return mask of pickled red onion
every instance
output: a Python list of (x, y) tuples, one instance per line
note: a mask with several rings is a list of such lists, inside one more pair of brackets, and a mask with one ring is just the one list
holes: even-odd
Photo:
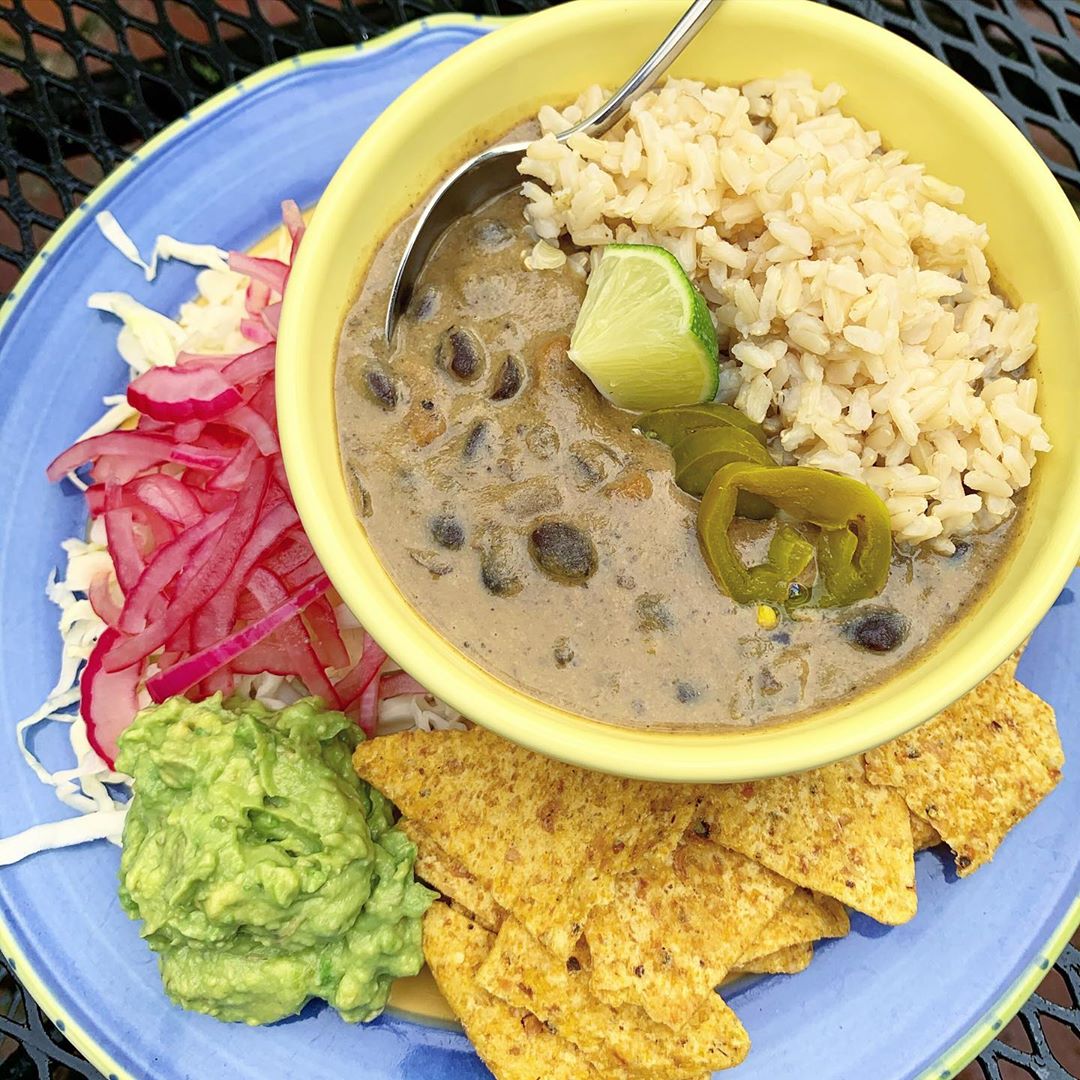
[(180, 693), (233, 692), (236, 676), (265, 672), (298, 678), (309, 692), (350, 713), (370, 735), (374, 730), (381, 699), (424, 692), (421, 685), (401, 671), (379, 677), (387, 655), (365, 632), (358, 652), (350, 652), (327, 594), (330, 584), (299, 522), (280, 454), (274, 396), (275, 339), (291, 263), (304, 234), (303, 218), (293, 202), (281, 207), (292, 242), (289, 263), (232, 253), (229, 267), (250, 277), (241, 331), (259, 346), (241, 354), (176, 354), (174, 365), (153, 366), (130, 383), (127, 400), (139, 412), (137, 427), (88, 438), (65, 451), (47, 469), (53, 481), (88, 463), (94, 483), (85, 490), (91, 517), (104, 516), (109, 552), (124, 598), (118, 606), (106, 577), (91, 582), (91, 604), (107, 624), (84, 672), (82, 712), (92, 744), (111, 763), (119, 734), (134, 716), (139, 688), (145, 686), (155, 701)]

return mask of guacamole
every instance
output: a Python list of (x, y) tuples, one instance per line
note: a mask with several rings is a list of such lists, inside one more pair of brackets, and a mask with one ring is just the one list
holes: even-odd
[(350, 1021), (369, 1021), (383, 1010), (393, 978), (417, 974), (422, 964), (420, 918), (434, 895), (413, 879), (414, 845), (392, 825), (392, 805), (377, 791), (357, 779), (349, 757), (362, 736), (355, 724), (339, 712), (325, 710), (318, 699), (306, 699), (276, 713), (250, 700), (222, 700), (219, 694), (197, 705), (179, 697), (142, 712), (120, 738), (119, 768), (134, 777), (134, 794), (124, 827), (119, 899), (130, 917), (143, 919), (142, 935), (157, 954), (165, 990), (180, 1005), (227, 1020), (262, 1025), (298, 1012), (312, 996), (324, 999)]

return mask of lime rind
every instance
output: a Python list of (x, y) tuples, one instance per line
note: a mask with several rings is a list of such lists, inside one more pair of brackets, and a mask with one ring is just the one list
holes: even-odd
[(607, 246), (591, 281), (571, 338), (570, 357), (608, 399), (621, 408), (643, 410), (711, 401), (717, 392), (719, 375), (717, 339), (707, 304), (670, 251), (651, 245), (617, 244)]

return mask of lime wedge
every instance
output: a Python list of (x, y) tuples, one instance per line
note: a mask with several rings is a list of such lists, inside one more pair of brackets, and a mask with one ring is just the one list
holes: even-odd
[(706, 303), (673, 255), (656, 245), (608, 245), (591, 280), (572, 335), (569, 356), (604, 396), (620, 408), (643, 411), (712, 400), (718, 388), (718, 343)]

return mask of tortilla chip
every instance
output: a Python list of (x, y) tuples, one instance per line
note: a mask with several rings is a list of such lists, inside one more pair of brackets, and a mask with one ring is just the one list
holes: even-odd
[(487, 930), (497, 932), (507, 914), (494, 900), (487, 889), (458, 862), (450, 857), (423, 829), (410, 819), (402, 818), (398, 826), (417, 846), (417, 855), (414, 866), (415, 875), (471, 916)]
[(792, 892), (792, 884), (752, 860), (721, 846), (715, 839), (699, 837), (691, 830), (668, 867), (647, 866), (617, 879), (613, 902), (593, 910), (584, 929), (592, 957), (592, 986), (597, 995), (609, 1003), (633, 1002), (640, 1005), (650, 1018), (677, 1031), (687, 1024), (746, 948), (761, 932)]
[(707, 788), (698, 812), (719, 842), (759, 862), (801, 886), (818, 891), (887, 924), (905, 923), (915, 914), (916, 902), (912, 837), (907, 808), (896, 792), (869, 784), (865, 776), (861, 755), (804, 774)]
[(493, 936), (455, 909), (438, 902), (430, 907), (423, 920), (423, 945), (425, 957), (439, 988), (458, 1017), (477, 1052), (498, 1080), (601, 1080), (601, 1076), (575, 1045), (552, 1032), (534, 1015), (522, 1009), (512, 1007), (492, 996), (476, 983), (476, 972), (492, 946)]
[(545, 758), (476, 727), (470, 731), (404, 732), (361, 743), (353, 756), (356, 772), (383, 792), (486, 888), (501, 907), (514, 913), (537, 938), (559, 955), (570, 956), (591, 908), (610, 899), (614, 876), (649, 858), (665, 859), (674, 849), (694, 811), (696, 789), (628, 780), (581, 769)]
[(966, 876), (991, 859), (1006, 833), (1038, 804), (1060, 781), (1064, 757), (1052, 707), (1013, 678), (1014, 665), (1009, 662), (934, 719), (866, 755), (866, 776), (873, 783), (899, 789), (913, 814), (932, 824), (955, 854), (958, 875)]
[(942, 843), (942, 839), (935, 827), (914, 813), (910, 813), (910, 821), (914, 847), (916, 852), (929, 849), (937, 846)]
[(752, 943), (739, 958), (736, 966), (745, 969), (755, 961), (789, 947), (813, 942), (823, 938), (842, 938), (849, 932), (850, 922), (845, 908), (835, 899), (799, 888), (795, 890)]
[(736, 969), (735, 974), (796, 974), (805, 970), (813, 959), (813, 945), (810, 941), (785, 947), (777, 951), (755, 959), (746, 965)]
[(686, 1030), (677, 1034), (649, 1019), (640, 1007), (629, 1005), (614, 1008), (597, 1000), (590, 987), (590, 954), (582, 942), (569, 960), (561, 960), (537, 942), (520, 923), (511, 918), (505, 922), (476, 978), (485, 990), (517, 1007), (530, 1009), (561, 1036), (577, 1044), (604, 1076), (612, 1070), (629, 1070), (643, 1080), (682, 1080), (739, 1064), (749, 1051), (749, 1040), (740, 1022), (718, 995), (711, 993)]

